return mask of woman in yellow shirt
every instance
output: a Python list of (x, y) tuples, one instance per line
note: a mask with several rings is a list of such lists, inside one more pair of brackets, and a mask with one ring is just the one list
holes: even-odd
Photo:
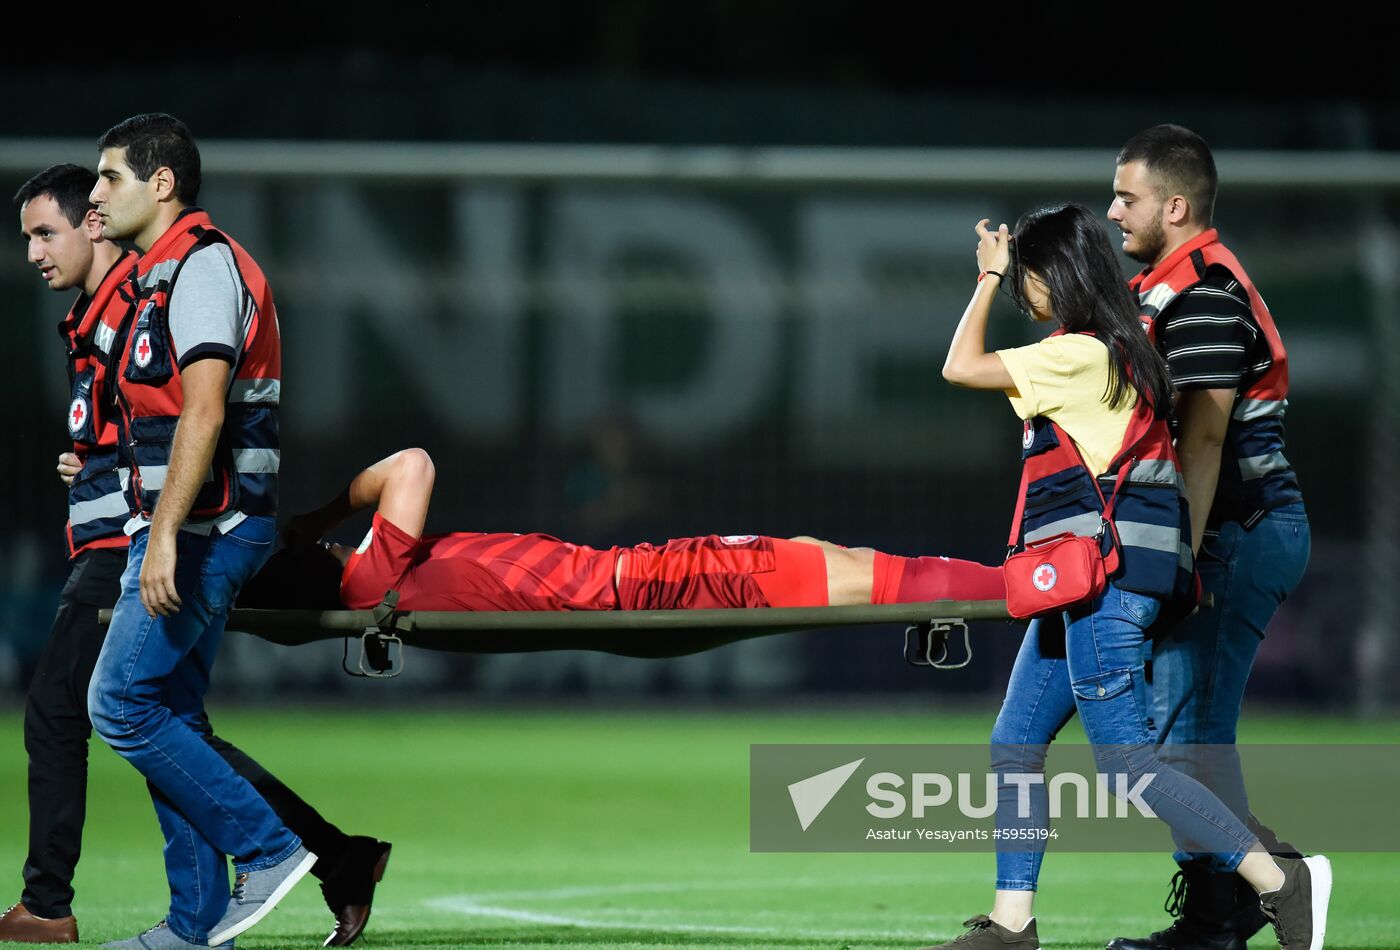
[[(1164, 426), (1172, 395), (1167, 366), (1149, 339), (1097, 216), (1080, 205), (1037, 210), (1023, 217), (1012, 236), (1005, 224), (991, 232), (985, 219), (977, 224), (979, 283), (953, 337), (943, 374), (954, 385), (1005, 392), (1018, 416), (1026, 422), (1025, 455), (1032, 456), (1048, 419), (1068, 435), (1092, 478), (1112, 474), (1127, 480), (1132, 459), (1112, 473), (1138, 402), (1146, 399), (1161, 446), (1169, 446)], [(1161, 610), (1162, 598), (1135, 590), (1127, 574), (1134, 569), (1125, 556), (1125, 568), (1092, 603), (1031, 623), (1015, 663), (992, 737), (992, 767), (1001, 774), (1042, 773), (1047, 746), (1077, 710), (1093, 748), (1099, 772), (1126, 775), (1128, 789), (1147, 779), (1141, 798), (1180, 836), (1213, 852), (1261, 893), (1261, 903), (1286, 947), (1320, 949), (1331, 882), (1330, 867), (1322, 856), (1296, 861), (1271, 858), (1244, 824), (1209, 789), (1158, 759), (1149, 733), (1144, 666), (1146, 631)], [(1048, 801), (1044, 784), (1030, 784), (1030, 815), (1018, 814), (1019, 784), (999, 782), (997, 827), (1013, 833), (1000, 838), (995, 899), (991, 915), (974, 917), (952, 950), (1037, 950), (1039, 943), (1032, 911), (1048, 824)], [(1003, 281), (1020, 307), (1036, 321), (1058, 324), (1058, 332), (1031, 346), (987, 352), (984, 333), (992, 301)], [(1179, 545), (1180, 507), (1156, 514), (1155, 525), (1132, 525), (1138, 535), (1170, 552), (1169, 572)], [(1150, 460), (1169, 486), (1174, 480), (1174, 457)], [(1114, 513), (1122, 547), (1129, 544), (1125, 519)], [(1086, 533), (1097, 527), (1098, 517), (1091, 511)]]

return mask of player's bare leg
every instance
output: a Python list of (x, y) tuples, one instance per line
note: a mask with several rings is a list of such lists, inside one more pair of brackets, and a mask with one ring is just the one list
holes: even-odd
[(833, 606), (879, 603), (904, 603), (943, 600), (998, 600), (1005, 597), (1005, 587), (999, 568), (970, 561), (940, 557), (901, 557), (882, 553), (869, 548), (849, 548), (807, 536), (799, 536), (789, 541), (814, 545), (821, 549), (826, 563), (828, 586), (828, 603)]
[(865, 604), (871, 604), (874, 580), (874, 550), (869, 548), (848, 548), (807, 536), (799, 536), (788, 540), (816, 545), (822, 549), (826, 563), (828, 590), (828, 603), (833, 606)]

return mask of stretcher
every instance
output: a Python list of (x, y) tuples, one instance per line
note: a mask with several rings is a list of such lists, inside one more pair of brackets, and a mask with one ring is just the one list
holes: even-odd
[[(345, 639), (345, 671), (356, 676), (392, 677), (403, 670), (403, 646), (464, 653), (507, 653), (589, 649), (628, 657), (659, 658), (692, 654), (742, 640), (782, 633), (876, 624), (905, 625), (904, 658), (915, 666), (959, 670), (972, 660), (969, 621), (1009, 620), (1004, 601), (960, 601), (824, 607), (617, 611), (398, 611), (396, 592), (391, 591), (373, 610), (232, 609), (226, 628), (289, 647), (324, 640)], [(950, 650), (949, 637), (960, 632), (961, 649)], [(351, 643), (359, 640), (359, 658), (351, 664)], [(109, 622), (112, 611), (102, 610), (99, 620)]]

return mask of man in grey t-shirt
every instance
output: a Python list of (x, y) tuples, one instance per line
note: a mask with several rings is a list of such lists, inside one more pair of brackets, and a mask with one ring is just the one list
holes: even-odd
[[(171, 901), (166, 918), (156, 927), (119, 945), (133, 950), (224, 945), (262, 919), (317, 862), (317, 857), (254, 789), (206, 745), (203, 700), (228, 610), (245, 582), (269, 556), (275, 538), (276, 480), (280, 460), (276, 416), (280, 387), (280, 342), (272, 294), (257, 263), (195, 206), (200, 177), (198, 152), (184, 125), (166, 115), (145, 115), (123, 121), (100, 139), (99, 181), (90, 197), (102, 216), (104, 236), (131, 240), (142, 253), (131, 287), (137, 314), (119, 347), (116, 376), (123, 420), (123, 449), (130, 466), (130, 554), (117, 605), (89, 689), (88, 708), (96, 732), (146, 777), (164, 837)], [(339, 922), (328, 943), (340, 946), (356, 938), (369, 912), (366, 898), (357, 921)], [(369, 888), (382, 872), (389, 848), (376, 841)], [(230, 896), (225, 855), (232, 856), (237, 879)]]

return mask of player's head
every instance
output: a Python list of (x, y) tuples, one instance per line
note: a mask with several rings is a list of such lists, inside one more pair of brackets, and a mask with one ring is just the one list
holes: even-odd
[(104, 234), (110, 238), (142, 240), (158, 219), (162, 208), (179, 209), (193, 205), (197, 201), (201, 185), (201, 165), (199, 152), (186, 125), (169, 115), (153, 113), (131, 117), (108, 130), (99, 140), (98, 181), (90, 196), (102, 215)]
[(13, 201), (20, 218), (21, 234), (27, 244), (28, 260), (38, 267), (50, 290), (61, 291), (85, 285), (94, 263), (94, 242), (102, 240), (101, 220), (88, 197), (98, 177), (91, 171), (75, 164), (58, 164), (45, 169), (27, 180), (14, 195)]
[(1113, 369), (1105, 399), (1111, 406), (1122, 406), (1135, 388), (1164, 412), (1169, 405), (1170, 387), (1166, 364), (1145, 334), (1136, 303), (1122, 276), (1110, 241), (1096, 214), (1080, 204), (1070, 204), (1032, 210), (1018, 221), (1012, 239), (1012, 272), (1006, 281), (1019, 306), (1039, 320), (1054, 319), (1068, 332), (1092, 332), (1108, 346)]
[(344, 607), (340, 598), (341, 561), (322, 544), (288, 545), (272, 555), (260, 571), (244, 585), (237, 606), (250, 608), (332, 610)]
[(1155, 126), (1133, 136), (1118, 153), (1113, 187), (1115, 196), (1107, 215), (1123, 232), (1122, 250), (1129, 256), (1144, 263), (1156, 263), (1175, 246), (1211, 226), (1218, 184), (1216, 167), (1209, 147), (1199, 135), (1180, 126), (1167, 124)]

